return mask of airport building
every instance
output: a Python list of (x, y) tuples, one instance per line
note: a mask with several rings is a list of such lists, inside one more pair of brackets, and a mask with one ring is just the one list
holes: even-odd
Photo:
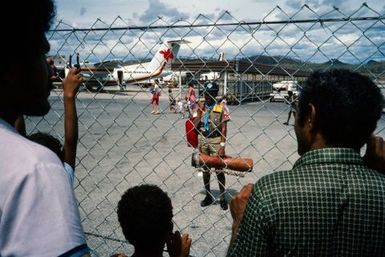
[(184, 74), (182, 79), (182, 75), (178, 77), (179, 87), (191, 80), (197, 80), (197, 84), (198, 90), (205, 81), (210, 80), (216, 80), (220, 85), (220, 90), (219, 95), (227, 95), (234, 104), (242, 103), (244, 101), (254, 101), (269, 97), (273, 90), (273, 84), (282, 81), (296, 81), (300, 86), (310, 73), (299, 69), (296, 70), (279, 66), (262, 64), (244, 60), (220, 61), (207, 61), (203, 60), (183, 61), (177, 60), (170, 66), (175, 75)]

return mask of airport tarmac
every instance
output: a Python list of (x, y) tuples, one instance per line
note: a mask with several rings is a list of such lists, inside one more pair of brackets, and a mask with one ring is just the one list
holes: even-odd
[[(187, 146), (184, 131), (185, 119), (181, 119), (179, 115), (168, 111), (168, 97), (164, 91), (160, 100), (161, 115), (151, 115), (150, 93), (145, 91), (129, 92), (102, 93), (98, 94), (84, 92), (80, 92), (77, 99), (77, 107), (79, 119), (79, 141), (77, 159), (75, 192), (79, 203), (82, 221), (89, 245), (99, 256), (108, 256), (116, 252), (125, 252), (129, 257), (134, 249), (125, 242), (117, 220), (116, 207), (122, 193), (131, 186), (144, 183), (156, 184), (166, 191), (172, 200), (175, 228), (190, 234), (193, 240), (190, 255), (195, 256), (225, 256), (231, 235), (232, 218), (229, 210), (223, 211), (217, 203), (205, 208), (200, 208), (200, 202), (205, 196), (202, 179), (200, 172), (191, 166), (191, 157), (192, 149)], [(229, 107), (232, 119), (228, 124), (228, 137), (226, 151), (227, 155), (245, 157), (254, 159), (253, 171), (243, 177), (226, 175), (227, 199), (235, 194), (247, 183), (253, 183), (263, 176), (277, 170), (290, 169), (299, 156), (296, 152), (296, 142), (292, 118), (289, 126), (284, 126), (290, 106), (282, 102), (272, 103), (266, 102), (251, 102)], [(43, 119), (35, 118), (27, 118), (27, 132), (36, 129), (63, 137), (63, 105), (60, 90), (55, 90), (51, 95), (52, 110)], [(218, 197), (219, 191), (216, 177), (214, 174), (211, 178), (211, 187), (214, 195)], [(382, 116), (376, 132), (384, 136), (385, 122)]]

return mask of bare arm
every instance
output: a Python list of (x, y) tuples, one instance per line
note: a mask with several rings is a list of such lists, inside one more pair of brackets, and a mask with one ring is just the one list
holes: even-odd
[[(224, 113), (222, 113), (222, 118), (221, 135), (221, 142), (226, 142), (227, 134), (227, 121), (224, 121)], [(218, 154), (220, 157), (224, 157), (225, 155), (225, 148), (224, 146), (219, 148)]]
[(185, 97), (185, 98), (188, 102), (190, 100), (191, 92), (190, 88), (191, 90), (190, 86)]
[(268, 199), (266, 199), (266, 194), (263, 188), (260, 187), (260, 181), (255, 185), (249, 184), (244, 186), (240, 192), (231, 199), (230, 206), (231, 214), (233, 218), (232, 235), (227, 255), (227, 257), (244, 256), (272, 256), (277, 252), (271, 246), (271, 240), (276, 222), (275, 217), (276, 213), (271, 204), (272, 202)]
[[(222, 123), (221, 136), (221, 142), (226, 142), (227, 136), (227, 121), (223, 121)], [(223, 112), (222, 119), (223, 120), (224, 118), (224, 114)]]
[(202, 113), (202, 111), (204, 107), (204, 103), (202, 102), (200, 102), (198, 108), (197, 112), (197, 116), (194, 119), (194, 126), (197, 131), (198, 129), (200, 124)]
[(70, 70), (67, 76), (63, 81), (64, 109), (65, 117), (64, 126), (65, 132), (64, 147), (64, 161), (70, 165), (75, 170), (76, 155), (78, 136), (78, 118), (77, 116), (75, 99), (79, 88), (82, 81), (82, 77), (77, 69), (70, 69)]
[(249, 183), (243, 187), (239, 193), (232, 197), (230, 204), (230, 209), (232, 218), (233, 218), (232, 230), (232, 234), (229, 248), (229, 250), (237, 235), (239, 226), (241, 221), (249, 198), (253, 190), (253, 184)]

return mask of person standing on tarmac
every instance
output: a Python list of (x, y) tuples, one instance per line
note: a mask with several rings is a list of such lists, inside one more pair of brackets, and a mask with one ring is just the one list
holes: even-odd
[(283, 124), (287, 126), (289, 125), (289, 120), (290, 122), (291, 115), (294, 111), (294, 106), (293, 106), (295, 103), (296, 98), (295, 97), (293, 93), (293, 91), (288, 91), (288, 98), (287, 100), (290, 105), (290, 109), (288, 115), (287, 121), (283, 123)]
[(152, 109), (151, 113), (154, 114), (160, 114), (159, 105), (159, 99), (161, 91), (160, 85), (159, 84), (159, 80), (157, 79), (155, 79), (152, 91), (152, 97), (151, 101)]
[[(194, 125), (198, 133), (198, 146), (199, 152), (212, 156), (217, 155), (221, 157), (225, 157), (225, 148), (227, 132), (227, 122), (224, 116), (224, 110), (222, 105), (218, 104), (216, 99), (219, 89), (219, 85), (215, 82), (206, 82), (203, 87), (205, 100), (199, 103), (199, 107), (197, 111), (197, 116), (194, 120)], [(211, 193), (210, 188), (210, 172), (208, 167), (204, 167), (203, 180), (206, 192), (206, 196), (201, 203), (202, 208), (214, 203), (214, 198)], [(220, 192), (220, 203), (221, 209), (226, 210), (228, 209), (228, 204), (225, 198), (225, 174), (217, 169), (217, 175)]]
[(189, 113), (191, 116), (194, 112), (196, 108), (196, 103), (197, 99), (194, 87), (195, 82), (194, 81), (190, 81), (188, 84), (188, 91), (186, 97), (186, 99), (188, 106), (187, 105)]

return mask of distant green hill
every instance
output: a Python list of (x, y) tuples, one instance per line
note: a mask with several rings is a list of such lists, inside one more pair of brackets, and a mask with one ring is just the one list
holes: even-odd
[(351, 64), (342, 62), (337, 59), (330, 59), (329, 61), (322, 63), (305, 62), (301, 60), (288, 57), (276, 56), (272, 56), (259, 55), (255, 56), (252, 56), (245, 58), (240, 59), (244, 61), (249, 61), (253, 63), (259, 63), (271, 65), (276, 65), (280, 66), (284, 68), (288, 68), (298, 70), (308, 71), (321, 70), (326, 70), (334, 68), (343, 68), (347, 69), (354, 70), (364, 73), (371, 73), (380, 75), (385, 77), (385, 61), (379, 61), (369, 60), (368, 62), (360, 64)]
[(373, 65), (378, 63), (379, 62), (374, 60), (370, 60), (366, 63), (369, 65)]

